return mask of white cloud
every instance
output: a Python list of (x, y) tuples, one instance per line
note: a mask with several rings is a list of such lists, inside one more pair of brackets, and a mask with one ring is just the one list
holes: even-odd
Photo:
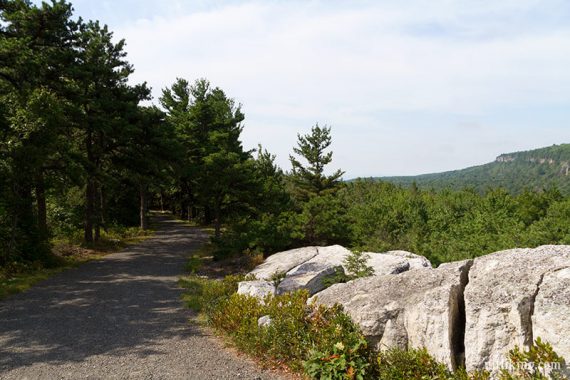
[[(497, 148), (509, 150), (524, 135), (529, 143), (539, 143), (532, 137), (539, 129), (528, 130), (516, 137), (491, 116), (503, 109), (537, 107), (570, 106), (570, 28), (560, 21), (570, 13), (563, 1), (514, 0), (502, 1), (417, 1), (408, 2), (358, 2), (350, 7), (346, 3), (255, 1), (235, 3), (197, 10), (178, 2), (178, 11), (125, 24), (115, 34), (127, 40), (129, 56), (136, 69), (135, 81), (148, 81), (157, 95), (177, 77), (191, 79), (205, 77), (244, 104), (246, 116), (245, 142), (249, 147), (261, 142), (278, 155), (283, 166), (299, 132), (306, 132), (315, 121), (333, 125), (337, 165), (349, 170), (348, 176), (387, 173), (413, 173), (451, 168), (492, 159), (494, 141), (506, 141)], [(456, 126), (462, 123), (480, 124), (481, 117), (493, 126), (488, 134), (472, 135), (470, 141), (464, 141), (465, 131)], [(393, 162), (390, 158), (399, 154), (418, 158), (421, 162)], [(561, 128), (556, 139), (570, 138)], [(445, 150), (451, 143), (457, 150)]]

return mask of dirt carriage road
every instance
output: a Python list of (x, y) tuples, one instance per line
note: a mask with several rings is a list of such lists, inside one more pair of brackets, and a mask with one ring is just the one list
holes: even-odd
[(206, 331), (188, 322), (192, 315), (190, 311), (184, 308), (180, 300), (181, 291), (177, 286), (178, 277), (183, 273), (186, 256), (204, 242), (207, 237), (199, 230), (190, 228), (164, 217), (158, 217), (158, 230), (155, 237), (121, 252), (67, 271), (41, 283), (27, 292), (0, 302), (0, 379), (274, 379), (279, 377), (274, 373), (260, 370), (251, 362), (226, 349)]

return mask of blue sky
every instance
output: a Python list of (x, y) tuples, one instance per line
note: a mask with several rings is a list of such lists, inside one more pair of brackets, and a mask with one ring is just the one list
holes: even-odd
[(205, 77), (243, 105), (246, 118), (243, 140), (246, 147), (252, 148), (260, 143), (277, 155), (279, 164), (285, 169), (298, 133), (306, 133), (315, 122), (333, 126), (334, 166), (346, 170), (346, 177), (388, 175), (407, 175), (456, 169), (491, 161), (501, 153), (570, 142), (570, 2), (563, 0), (504, 0), (316, 1), (171, 1), (125, 0), (105, 1), (73, 0), (77, 15), (107, 23), (118, 38), (126, 38), (130, 62), (135, 66), (134, 82), (146, 81), (153, 87), (155, 97), (179, 76), (190, 80)]

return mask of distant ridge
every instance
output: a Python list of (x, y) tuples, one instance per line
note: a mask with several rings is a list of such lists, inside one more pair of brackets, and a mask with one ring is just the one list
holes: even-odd
[(562, 144), (533, 150), (502, 154), (498, 156), (494, 162), (459, 170), (413, 176), (385, 177), (376, 177), (376, 179), (404, 186), (410, 186), (414, 183), (420, 188), (434, 189), (439, 190), (448, 188), (457, 190), (467, 188), (472, 188), (479, 192), (483, 192), (491, 188), (503, 187), (513, 194), (519, 193), (525, 189), (538, 190), (538, 191), (555, 186), (565, 195), (570, 195), (570, 144)]

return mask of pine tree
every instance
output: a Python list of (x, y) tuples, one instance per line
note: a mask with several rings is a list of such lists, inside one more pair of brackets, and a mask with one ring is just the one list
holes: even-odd
[(6, 216), (10, 221), (10, 238), (3, 250), (6, 256), (19, 255), (30, 260), (45, 260), (49, 253), (46, 202), (46, 177), (50, 172), (62, 170), (58, 162), (67, 149), (67, 141), (63, 136), (70, 124), (66, 114), (68, 106), (67, 98), (69, 69), (74, 59), (74, 39), (77, 23), (70, 20), (72, 6), (64, 1), (55, 1), (51, 4), (43, 3), (39, 8), (26, 1), (7, 1), (2, 4), (0, 31), (0, 59), (3, 63), (0, 69), (0, 102), (2, 106), (2, 134), (0, 142), (0, 160), (4, 169), (5, 181), (0, 197), (4, 198)]
[(240, 138), (244, 116), (240, 107), (219, 88), (211, 88), (210, 83), (204, 79), (197, 80), (191, 87), (184, 79), (178, 79), (174, 85), (164, 91), (160, 101), (167, 112), (167, 121), (173, 125), (183, 149), (183, 160), (178, 169), (178, 175), (179, 209), (194, 207), (201, 209), (206, 223), (213, 222), (215, 229), (215, 237), (220, 238), (222, 222), (248, 208), (251, 189), (254, 184), (254, 163), (250, 152), (244, 150)]
[(338, 188), (342, 176), (345, 172), (338, 170), (328, 176), (325, 173), (325, 166), (332, 162), (332, 152), (326, 152), (332, 143), (331, 132), (331, 128), (326, 126), (321, 128), (318, 123), (311, 129), (311, 133), (303, 136), (298, 134), (298, 146), (293, 149), (295, 154), (301, 157), (306, 161), (305, 165), (297, 158), (291, 155), (290, 159), (292, 166), (292, 171), (291, 176), (294, 186), (294, 191), (297, 198), (304, 201), (308, 199), (312, 196), (316, 196), (334, 193)]

